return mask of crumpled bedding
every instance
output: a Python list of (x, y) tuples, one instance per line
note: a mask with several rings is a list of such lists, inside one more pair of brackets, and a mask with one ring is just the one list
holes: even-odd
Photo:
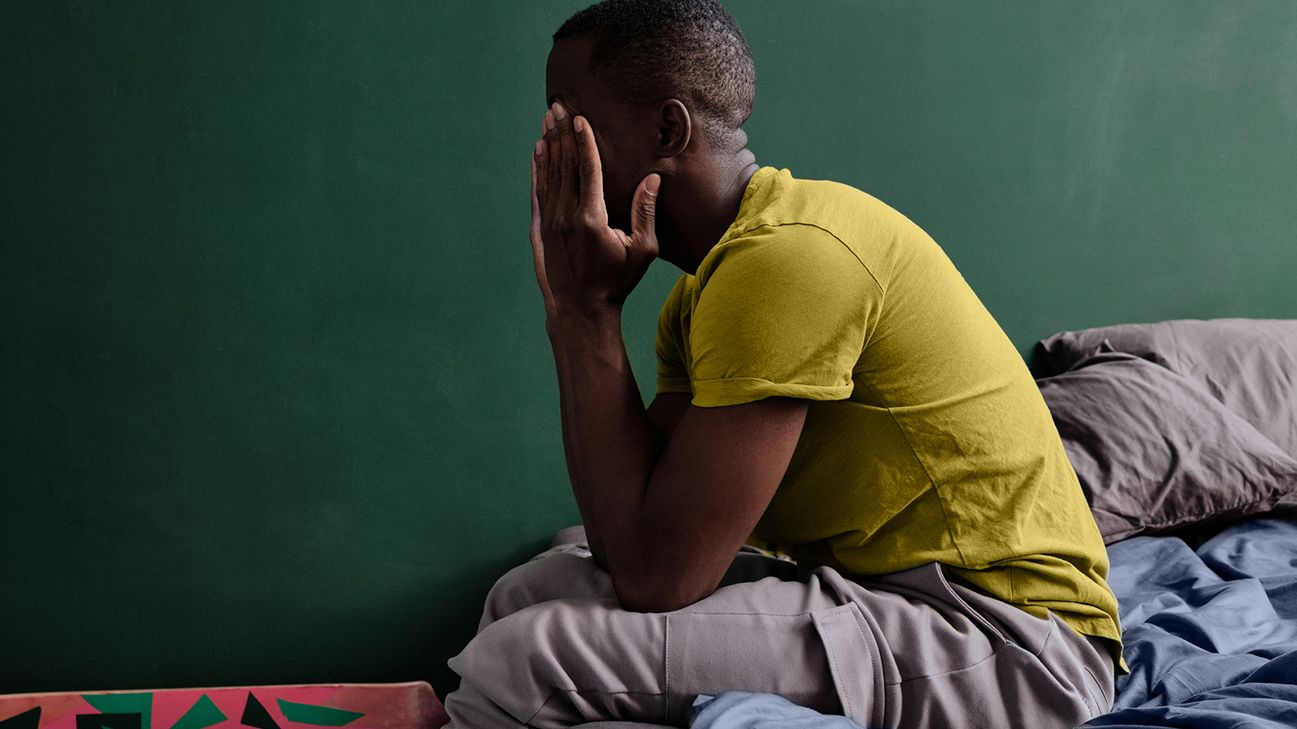
[(1110, 584), (1118, 597), (1130, 674), (1118, 678), (1114, 710), (1083, 725), (1087, 727), (1189, 727), (1212, 729), (1231, 727), (1297, 727), (1297, 518), (1257, 517), (1229, 527), (1194, 549), (1176, 537), (1136, 537), (1110, 546)]

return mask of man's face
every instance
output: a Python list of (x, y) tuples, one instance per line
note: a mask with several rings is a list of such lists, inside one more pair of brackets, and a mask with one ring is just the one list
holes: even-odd
[(605, 201), (610, 226), (629, 232), (631, 200), (635, 189), (643, 177), (649, 173), (652, 159), (647, 151), (653, 130), (645, 124), (645, 116), (636, 116), (630, 106), (619, 99), (599, 80), (593, 77), (589, 61), (593, 43), (584, 40), (566, 39), (555, 43), (548, 57), (546, 73), (546, 103), (560, 102), (572, 117), (580, 115), (587, 119), (594, 132), (601, 162)]

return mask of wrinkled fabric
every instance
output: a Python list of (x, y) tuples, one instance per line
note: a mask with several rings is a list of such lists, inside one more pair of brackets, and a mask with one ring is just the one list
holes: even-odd
[(949, 578), (936, 562), (859, 583), (824, 565), (808, 565), (741, 551), (713, 594), (684, 607), (663, 613), (630, 612), (619, 607), (610, 576), (598, 566), (575, 530), (564, 530), (549, 549), (504, 574), (489, 591), (476, 637), (446, 664), (461, 677), (460, 687), (442, 700), (451, 721), (444, 729), (557, 729), (593, 723), (590, 729), (640, 729), (647, 726), (687, 726), (696, 697), (738, 691), (777, 695), (822, 714), (844, 716), (866, 726), (911, 729), (1001, 726), (1068, 729), (1111, 708), (1114, 699), (1112, 642), (1077, 634), (1055, 615), (1044, 621)]
[(1228, 528), (1194, 550), (1175, 537), (1136, 537), (1111, 546), (1111, 584), (1119, 599), (1130, 674), (1118, 678), (1114, 711), (1086, 722), (1085, 727), (1276, 727), (1297, 727), (1297, 519), (1257, 518)]
[(778, 695), (733, 691), (716, 696), (700, 694), (692, 704), (690, 729), (863, 729), (860, 724), (844, 716), (828, 715), (797, 705)]
[(1112, 325), (1081, 330), (1060, 332), (1038, 342), (1031, 353), (1031, 370), (1037, 378), (1060, 373), (1091, 353), (1106, 340), (1115, 351), (1130, 353), (1161, 365), (1195, 382), (1206, 391), (1291, 455), (1297, 455), (1297, 359), (1297, 319), (1220, 318), (1204, 320), (1189, 319)]
[(1187, 377), (1130, 353), (1099, 351), (1062, 372), (1037, 381), (1106, 544), (1142, 533), (1167, 533), (1210, 523), (1220, 523), (1271, 510), (1281, 498), (1297, 489), (1297, 461)]

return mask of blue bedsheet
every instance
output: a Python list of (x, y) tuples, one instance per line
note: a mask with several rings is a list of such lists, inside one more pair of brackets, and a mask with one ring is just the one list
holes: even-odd
[(1087, 727), (1190, 727), (1212, 729), (1231, 727), (1297, 727), (1297, 520), (1261, 517), (1229, 527), (1194, 550), (1177, 537), (1135, 537), (1109, 547), (1112, 568), (1109, 581), (1119, 601), (1130, 674), (1118, 678), (1115, 710), (1083, 725)]
[(692, 707), (690, 729), (862, 729), (860, 725), (844, 716), (823, 714), (808, 708), (797, 705), (776, 694), (732, 691), (715, 696), (705, 694), (697, 696)]

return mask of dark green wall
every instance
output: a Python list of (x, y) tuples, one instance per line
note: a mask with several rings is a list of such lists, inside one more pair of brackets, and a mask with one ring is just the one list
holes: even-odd
[[(527, 240), (527, 156), (539, 129), (548, 33), (583, 2), (498, 3), (427, 2), (0, 3), (0, 336), (0, 691), (429, 678), (442, 694), (456, 683), (444, 663), (473, 632), (484, 595), (498, 574), (544, 547), (555, 530), (578, 521), (561, 450), (556, 387)], [(759, 98), (749, 128), (758, 161), (858, 185), (912, 217), (941, 243), (1021, 350), (1054, 331), (1115, 322), (1218, 316), (1297, 317), (1297, 6), (1289, 2), (731, 2), (757, 57)], [(625, 332), (642, 391), (651, 395), (653, 323), (675, 270), (658, 262), (629, 304)]]

